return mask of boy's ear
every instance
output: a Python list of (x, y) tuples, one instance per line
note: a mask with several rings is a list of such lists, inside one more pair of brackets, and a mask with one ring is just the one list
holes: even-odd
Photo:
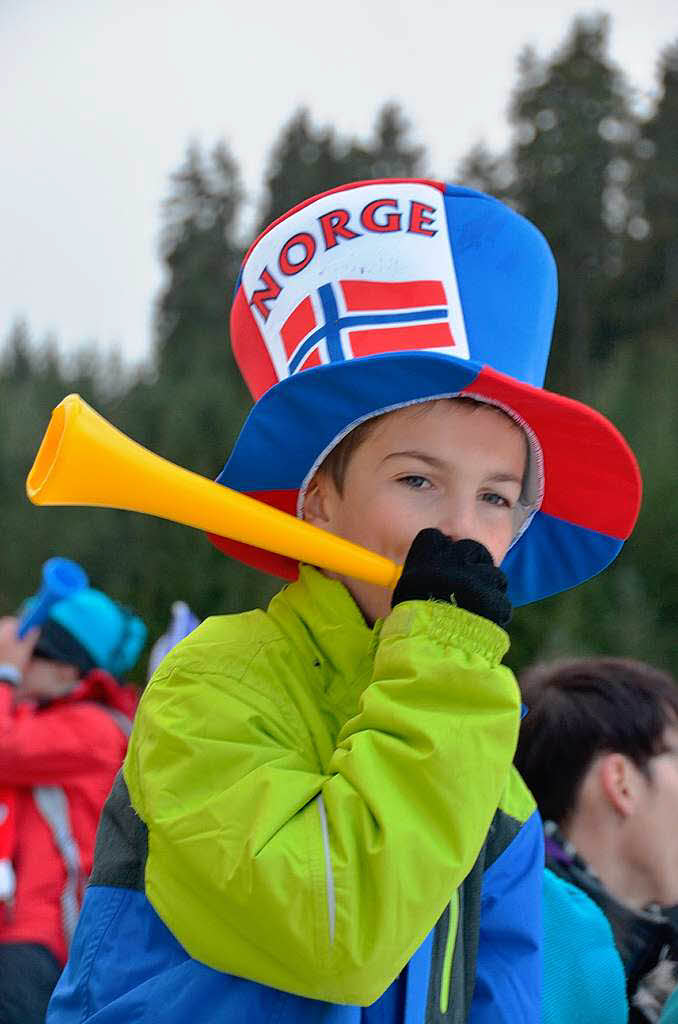
[(329, 529), (331, 522), (331, 502), (330, 483), (326, 475), (321, 472), (317, 472), (308, 487), (304, 502), (303, 517), (305, 521), (324, 529)]
[(638, 800), (642, 795), (639, 791), (640, 774), (639, 770), (629, 757), (617, 752), (605, 754), (600, 758), (599, 765), (600, 781), (603, 792), (609, 803), (621, 817), (627, 818), (634, 812)]

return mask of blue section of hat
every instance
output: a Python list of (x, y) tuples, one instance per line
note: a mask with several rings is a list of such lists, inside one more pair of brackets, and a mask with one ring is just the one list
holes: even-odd
[(594, 576), (612, 562), (624, 544), (621, 540), (562, 520), (538, 511), (528, 529), (509, 551), (502, 564), (502, 568), (509, 578), (509, 597), (515, 607), (564, 591)]
[(243, 428), (236, 447), (217, 480), (227, 486), (246, 491), (277, 489), (297, 489), (303, 482), (315, 461), (347, 431), (363, 420), (387, 410), (457, 392), (470, 385), (480, 370), (480, 365), (436, 353), (396, 352), (311, 369), (282, 381), (262, 396)]
[(97, 666), (119, 677), (134, 666), (141, 652), (147, 636), (146, 626), (136, 615), (123, 607), (100, 591), (90, 588), (86, 588), (63, 600), (56, 602), (50, 610), (49, 619), (57, 623), (70, 633), (87, 651)]
[(533, 224), (492, 197), (460, 187), (446, 186), (445, 207), (450, 241), (464, 317), (471, 359), (536, 387), (543, 385), (550, 348), (557, 298), (557, 271), (553, 256), (545, 238)]

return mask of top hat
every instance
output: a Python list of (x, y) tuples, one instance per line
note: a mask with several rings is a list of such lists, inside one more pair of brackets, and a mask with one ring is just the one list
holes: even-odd
[[(534, 225), (500, 201), (473, 190), (432, 181), (395, 179), (348, 184), (311, 198), (274, 222), (253, 244), (243, 262), (231, 313), (232, 349), (255, 404), (217, 481), (281, 509), (300, 516), (306, 487), (326, 455), (352, 428), (375, 415), (436, 398), (464, 396), (498, 406), (523, 427), (529, 442), (529, 486), (524, 487), (525, 520), (503, 562), (513, 603), (518, 606), (565, 590), (595, 575), (613, 560), (633, 528), (640, 504), (641, 484), (637, 463), (624, 439), (609, 421), (586, 405), (543, 389), (557, 299), (556, 267), (548, 244)], [(297, 562), (258, 548), (210, 535), (217, 547), (251, 565), (289, 579), (297, 577)]]

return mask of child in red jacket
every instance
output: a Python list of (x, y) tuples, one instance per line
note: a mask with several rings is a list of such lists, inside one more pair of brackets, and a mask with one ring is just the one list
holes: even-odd
[(137, 700), (136, 688), (120, 685), (116, 678), (135, 665), (147, 634), (143, 622), (100, 592), (87, 587), (53, 604), (43, 625), (20, 638), (17, 618), (0, 619), (0, 859), (3, 865), (0, 887), (0, 1018), (4, 1024), (32, 1024), (44, 1021), (47, 1002), (67, 956), (69, 941), (77, 919), (84, 884), (91, 869), (96, 829), (100, 811), (124, 756)]

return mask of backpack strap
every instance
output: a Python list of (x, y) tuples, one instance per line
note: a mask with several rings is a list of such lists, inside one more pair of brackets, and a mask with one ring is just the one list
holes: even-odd
[(82, 872), (79, 851), (72, 831), (67, 797), (61, 786), (36, 786), (32, 791), (35, 804), (49, 828), (66, 868), (66, 883), (61, 895), (62, 923), (67, 946), (70, 945), (79, 914), (79, 891), (82, 878)]
[[(32, 791), (35, 804), (39, 812), (48, 826), (66, 868), (66, 881), (61, 897), (62, 924), (67, 946), (69, 946), (76, 926), (80, 908), (80, 888), (84, 880), (78, 847), (72, 832), (68, 802), (64, 789), (59, 786), (36, 786)], [(120, 710), (99, 704), (98, 706), (114, 720), (126, 737), (130, 736), (132, 728), (132, 720)]]
[(132, 729), (132, 720), (123, 712), (115, 708), (109, 707), (99, 703), (97, 706), (107, 713), (117, 724), (127, 738), (130, 737)]

